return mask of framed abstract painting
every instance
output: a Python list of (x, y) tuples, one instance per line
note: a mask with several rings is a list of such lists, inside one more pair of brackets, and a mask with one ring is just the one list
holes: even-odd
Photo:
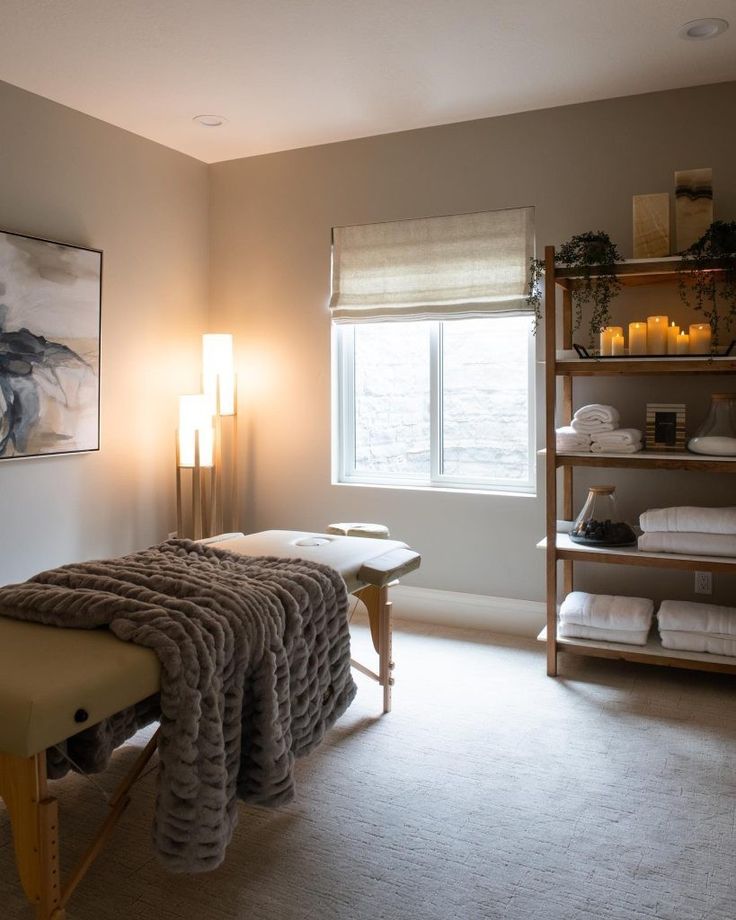
[(0, 460), (95, 451), (99, 449), (100, 385), (100, 335), (102, 252), (8, 232), (0, 231)]

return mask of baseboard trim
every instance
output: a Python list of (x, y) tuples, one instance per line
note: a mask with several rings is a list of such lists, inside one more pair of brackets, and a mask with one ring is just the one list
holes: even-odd
[(394, 605), (393, 612), (396, 618), (460, 628), (478, 629), (527, 637), (536, 637), (544, 624), (546, 616), (546, 607), (543, 602), (539, 602), (402, 585), (391, 588), (391, 599)]

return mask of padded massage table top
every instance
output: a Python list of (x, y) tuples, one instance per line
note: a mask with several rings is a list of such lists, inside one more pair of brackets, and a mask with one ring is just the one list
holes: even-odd
[[(154, 651), (120, 640), (107, 630), (66, 629), (14, 620), (0, 616), (0, 751), (22, 757), (34, 755), (105, 718), (158, 692), (161, 669)], [(287, 531), (268, 531), (250, 535), (234, 534), (207, 540), (210, 545), (247, 555), (270, 555), (288, 558), (304, 558), (330, 565), (342, 574), (351, 593), (369, 584), (383, 585), (420, 565), (420, 556), (398, 541)]]

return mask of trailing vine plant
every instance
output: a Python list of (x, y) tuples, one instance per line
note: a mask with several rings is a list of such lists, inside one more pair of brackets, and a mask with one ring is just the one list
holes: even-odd
[(532, 331), (535, 336), (542, 320), (542, 281), (544, 274), (545, 262), (535, 257), (531, 257), (529, 263), (529, 271), (528, 292), (526, 303), (532, 308), (534, 315)]
[[(590, 304), (591, 312), (588, 328), (591, 346), (602, 328), (611, 324), (610, 304), (620, 291), (621, 285), (616, 272), (616, 263), (623, 260), (616, 244), (612, 242), (608, 234), (602, 231), (588, 232), (573, 236), (556, 250), (555, 264), (575, 271), (579, 276), (578, 284), (571, 290), (574, 309), (574, 329), (579, 329), (582, 324), (584, 308)], [(533, 257), (530, 261), (529, 284), (526, 302), (534, 311), (534, 332), (538, 328), (541, 318), (542, 291), (541, 280), (544, 270), (544, 262)], [(600, 273), (592, 274), (592, 268), (602, 269)]]
[[(730, 330), (736, 319), (736, 222), (714, 221), (703, 236), (682, 253), (682, 261), (678, 274), (680, 296), (684, 303), (702, 313), (704, 318), (711, 326), (714, 346), (718, 344), (720, 329)], [(712, 271), (714, 267), (722, 268), (721, 272)]]

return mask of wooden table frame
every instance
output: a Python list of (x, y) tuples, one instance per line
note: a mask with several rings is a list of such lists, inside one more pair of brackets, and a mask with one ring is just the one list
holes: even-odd
[[(159, 730), (158, 728), (109, 800), (109, 812), (92, 841), (63, 886), (60, 877), (59, 854), (59, 820), (57, 800), (49, 793), (46, 766), (46, 750), (26, 758), (0, 753), (0, 797), (5, 801), (13, 834), (15, 858), (21, 884), (28, 900), (36, 909), (36, 920), (66, 920), (66, 906), (71, 896), (105, 845), (114, 827), (129, 803), (131, 791), (157, 749)], [(378, 674), (352, 659), (352, 666), (378, 683), (383, 689), (383, 713), (391, 711), (393, 679), (391, 605), (388, 596), (389, 585), (380, 586), (369, 585), (354, 592), (367, 609), (372, 640), (379, 659)]]

